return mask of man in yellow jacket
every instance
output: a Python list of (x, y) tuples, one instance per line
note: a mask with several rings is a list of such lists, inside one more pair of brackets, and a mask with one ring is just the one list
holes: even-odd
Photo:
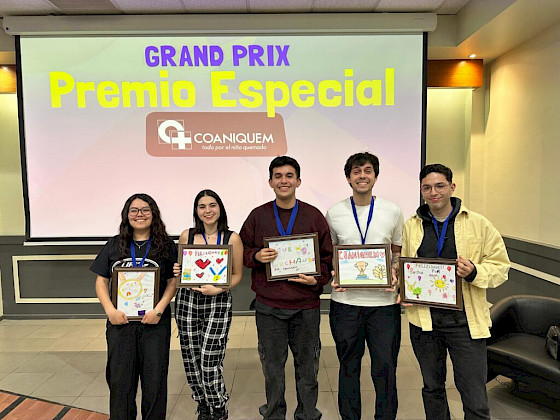
[(491, 323), (485, 289), (498, 286), (507, 280), (510, 263), (504, 243), (500, 234), (486, 218), (466, 208), (459, 198), (452, 197), (456, 185), (452, 181), (452, 170), (443, 165), (433, 164), (424, 167), (420, 173), (420, 185), (422, 197), (426, 203), (418, 208), (416, 214), (408, 219), (404, 226), (402, 252), (402, 257), (446, 258), (457, 260), (457, 276), (461, 278), (464, 309), (460, 311), (416, 305), (406, 307), (406, 315), (410, 323), (410, 336), (413, 349), (420, 366), (424, 383), (422, 393), (426, 418), (431, 420), (450, 419), (450, 415), (445, 388), (447, 351), (452, 359), (455, 384), (461, 396), (465, 420), (476, 419), (490, 419), (486, 390), (487, 366), (485, 338), (489, 337)]

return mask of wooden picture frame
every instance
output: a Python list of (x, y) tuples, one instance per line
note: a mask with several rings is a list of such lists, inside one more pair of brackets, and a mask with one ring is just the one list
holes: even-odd
[(313, 276), (321, 274), (318, 236), (317, 232), (309, 234), (302, 234), (271, 237), (267, 237), (263, 238), (265, 248), (272, 248), (278, 250), (278, 256), (270, 263), (266, 263), (266, 273), (268, 281), (284, 280), (291, 278), (297, 278), (299, 274), (303, 274)]
[(159, 293), (160, 271), (160, 267), (114, 267), (112, 277), (112, 301), (116, 309), (124, 312), (127, 316), (128, 320), (141, 320), (147, 311), (154, 309), (159, 300)]
[(335, 279), (341, 288), (375, 288), (384, 289), (392, 287), (392, 279), (390, 263), (390, 245), (386, 244), (366, 244), (364, 245), (336, 245), (334, 248), (334, 261)]
[(399, 263), (400, 294), (402, 303), (409, 303), (417, 305), (424, 305), (432, 307), (459, 310), (463, 310), (462, 289), (462, 279), (456, 275), (457, 260), (434, 258), (411, 258), (401, 257)]
[(181, 267), (181, 273), (176, 287), (197, 287), (210, 284), (215, 286), (228, 288), (231, 286), (232, 268), (232, 258), (233, 245), (194, 245), (178, 244), (179, 253), (178, 260)]

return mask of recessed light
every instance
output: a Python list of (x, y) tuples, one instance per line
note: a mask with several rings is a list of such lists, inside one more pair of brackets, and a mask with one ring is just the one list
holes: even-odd
[(470, 54), (468, 57), (472, 59), (476, 57), (476, 54)]

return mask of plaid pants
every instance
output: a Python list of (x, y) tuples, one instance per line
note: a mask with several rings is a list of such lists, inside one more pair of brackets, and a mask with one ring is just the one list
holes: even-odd
[(178, 292), (176, 300), (176, 318), (187, 381), (193, 393), (192, 398), (198, 402), (205, 402), (212, 407), (217, 408), (224, 407), (229, 397), (227, 393), (223, 377), (223, 363), (232, 316), (232, 303), (231, 292), (227, 291), (215, 296), (210, 296), (182, 287)]

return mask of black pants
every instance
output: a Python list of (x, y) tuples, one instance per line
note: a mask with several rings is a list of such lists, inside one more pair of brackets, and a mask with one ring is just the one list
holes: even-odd
[(367, 342), (371, 360), (371, 375), (376, 394), (375, 411), (375, 419), (396, 419), (398, 404), (396, 381), (397, 358), (400, 346), (401, 334), (401, 313), (399, 305), (394, 305), (375, 307), (366, 307), (342, 304), (331, 300), (330, 311), (330, 324), (340, 365), (339, 372), (339, 389), (338, 402), (340, 414), (343, 420), (361, 420), (361, 403), (360, 384), (361, 362)]
[(297, 420), (317, 420), (321, 418), (321, 413), (316, 407), (318, 396), (318, 384), (317, 377), (319, 368), (320, 346), (319, 330), (320, 316), (320, 309), (304, 309), (288, 319), (280, 319), (272, 315), (256, 312), (256, 321), (258, 336), (258, 346), (265, 382), (265, 387), (267, 403), (258, 409), (265, 420), (285, 420), (287, 408), (285, 398), (285, 365), (287, 358), (288, 345), (292, 352), (294, 361), (297, 398), (298, 404), (293, 417)]
[(426, 418), (432, 420), (447, 420), (451, 418), (449, 410), (445, 386), (447, 353), (448, 349), (452, 361), (455, 385), (461, 396), (465, 420), (482, 419), (490, 419), (486, 389), (487, 367), (487, 356), (485, 339), (472, 339), (467, 325), (461, 326), (440, 328), (434, 327), (433, 331), (424, 331), (410, 323), (410, 337), (414, 352), (419, 362), (424, 384), (422, 393)]
[(108, 322), (106, 334), (108, 350), (108, 360), (106, 370), (106, 377), (110, 392), (110, 419), (115, 420), (135, 420), (137, 415), (136, 401), (135, 401), (139, 379), (141, 380), (142, 394), (141, 412), (143, 420), (162, 420), (166, 419), (167, 393), (167, 379), (169, 359), (171, 324), (170, 318), (166, 318), (154, 325), (142, 324), (137, 321), (122, 325), (113, 325)]

